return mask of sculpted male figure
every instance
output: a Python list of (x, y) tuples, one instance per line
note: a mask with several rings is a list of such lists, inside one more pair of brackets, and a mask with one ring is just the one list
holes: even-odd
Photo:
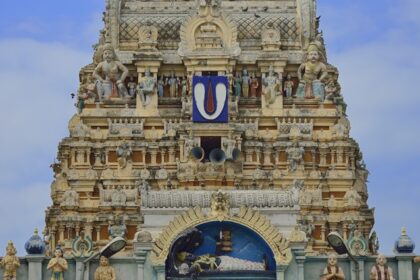
[(64, 271), (68, 270), (68, 266), (67, 262), (63, 257), (63, 252), (61, 248), (57, 247), (54, 253), (54, 258), (52, 258), (49, 262), (47, 266), (47, 269), (52, 271), (52, 273), (51, 280), (64, 280)]
[(269, 69), (269, 71), (268, 75), (264, 79), (264, 84), (265, 88), (264, 89), (264, 93), (266, 100), (266, 106), (268, 107), (269, 105), (274, 103), (276, 99), (280, 94), (281, 90), (281, 85), (280, 81), (276, 76), (274, 72), (273, 66), (271, 65)]
[(337, 264), (337, 258), (336, 254), (332, 253), (328, 255), (328, 263), (323, 272), (320, 279), (323, 280), (344, 280), (345, 276), (343, 271)]
[(114, 50), (108, 42), (103, 49), (103, 61), (98, 64), (93, 73), (93, 77), (97, 78), (96, 85), (100, 101), (103, 98), (108, 99), (112, 98), (125, 97), (128, 95), (124, 82), (129, 72), (127, 68), (119, 61), (116, 59), (115, 55)]
[(0, 267), (4, 267), (3, 278), (5, 280), (16, 280), (16, 271), (20, 264), (18, 257), (16, 257), (16, 253), (17, 253), (12, 241), (9, 241), (7, 246), (6, 249), (6, 256), (1, 259), (0, 263)]
[(242, 74), (242, 93), (243, 97), (248, 98), (249, 94), (249, 88), (251, 79), (250, 78), (248, 74), (248, 73), (247, 69), (243, 69)]
[(310, 99), (316, 97), (324, 100), (325, 91), (323, 82), (328, 75), (326, 65), (320, 61), (320, 52), (316, 44), (310, 44), (308, 50), (307, 61), (300, 66), (298, 70), (299, 86), (297, 92), (297, 97)]
[(139, 85), (138, 91), (144, 108), (145, 107), (150, 103), (150, 100), (151, 96), (154, 92), (155, 87), (156, 83), (156, 79), (155, 78), (151, 76), (150, 71), (149, 69), (146, 69), (144, 77), (141, 78)]
[(116, 276), (115, 269), (109, 265), (109, 260), (105, 256), (101, 256), (100, 259), (100, 266), (96, 269), (94, 277), (94, 280), (116, 280)]
[(376, 260), (376, 265), (373, 266), (370, 273), (370, 279), (373, 280), (395, 280), (392, 269), (386, 265), (387, 260), (386, 259), (385, 255), (381, 254), (379, 254)]

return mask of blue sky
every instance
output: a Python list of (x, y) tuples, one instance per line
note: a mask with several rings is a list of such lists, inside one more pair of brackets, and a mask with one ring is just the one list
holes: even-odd
[[(389, 255), (402, 226), (407, 226), (409, 235), (420, 244), (420, 224), (416, 215), (420, 210), (420, 125), (420, 93), (416, 84), (420, 76), (420, 55), (417, 49), (420, 44), (420, 0), (318, 0), (318, 12), (327, 46), (329, 62), (339, 68), (344, 97), (349, 106), (348, 112), (352, 127), (351, 135), (360, 145), (371, 174), (369, 178), (369, 205), (376, 208), (376, 228), (381, 244), (381, 250)], [(55, 157), (59, 140), (68, 135), (67, 122), (75, 111), (69, 94), (77, 90), (79, 69), (91, 61), (93, 44), (97, 41), (98, 31), (102, 26), (101, 18), (105, 0), (39, 1), (27, 0), (22, 2), (5, 1), (0, 12), (0, 93), (3, 107), (0, 111), (0, 214), (0, 256), (9, 239), (14, 240), (17, 245), (19, 255), (24, 255), (23, 244), (29, 237), (36, 226), (42, 229), (44, 222), (44, 211), (50, 203), (49, 190), (52, 179), (52, 171), (49, 166)]]

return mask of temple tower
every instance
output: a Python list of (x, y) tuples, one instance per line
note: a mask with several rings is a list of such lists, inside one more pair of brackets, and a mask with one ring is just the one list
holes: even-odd
[(53, 165), (55, 179), (51, 187), (52, 204), (46, 212), (46, 232), (51, 250), (59, 243), (68, 254), (73, 253), (82, 232), (99, 248), (116, 235), (128, 239), (128, 245), (122, 255), (133, 255), (133, 239), (148, 236), (154, 245), (153, 258), (158, 263), (166, 262), (177, 235), (196, 227), (208, 238), (216, 227), (225, 246), (217, 247), (227, 254), (236, 248), (229, 245), (230, 238), (238, 244), (236, 232), (256, 232), (272, 251), (275, 263), (287, 263), (291, 257), (286, 240), (291, 234), (296, 237), (295, 225), (305, 235), (298, 239), (306, 244), (306, 254), (315, 255), (328, 250), (326, 235), (331, 231), (340, 231), (346, 240), (357, 231), (367, 240), (374, 223), (373, 210), (368, 208), (366, 183), (368, 174), (357, 142), (349, 136), (350, 124), (346, 116), (346, 107), (338, 80), (338, 69), (329, 64), (313, 0), (210, 1), (128, 0), (107, 0), (104, 16), (105, 26), (95, 47), (92, 63), (81, 69), (77, 111), (69, 122), (69, 135), (59, 143), (57, 161)]

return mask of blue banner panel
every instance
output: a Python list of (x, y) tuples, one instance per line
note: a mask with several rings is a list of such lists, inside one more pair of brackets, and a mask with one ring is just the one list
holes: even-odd
[(228, 79), (224, 76), (193, 76), (193, 122), (208, 123), (224, 123), (228, 122)]

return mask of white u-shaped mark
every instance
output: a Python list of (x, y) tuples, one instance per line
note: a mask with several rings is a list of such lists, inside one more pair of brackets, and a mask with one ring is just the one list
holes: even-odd
[(210, 115), (205, 111), (205, 88), (204, 84), (200, 82), (195, 85), (194, 90), (194, 94), (196, 105), (198, 110), (202, 116), (204, 118), (208, 120), (213, 120), (220, 116), (224, 108), (225, 103), (227, 98), (227, 90), (225, 84), (221, 83), (216, 84), (216, 101), (217, 105), (216, 109), (214, 113)]

